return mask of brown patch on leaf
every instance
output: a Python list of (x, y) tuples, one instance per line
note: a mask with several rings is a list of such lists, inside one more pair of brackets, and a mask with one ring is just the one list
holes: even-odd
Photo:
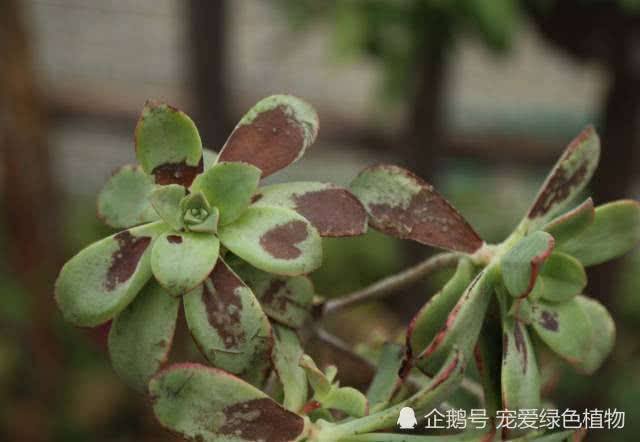
[(107, 272), (104, 284), (106, 290), (111, 291), (121, 284), (128, 280), (133, 275), (142, 256), (151, 242), (151, 238), (146, 236), (134, 237), (128, 230), (119, 233), (114, 237), (118, 243), (119, 248), (113, 253), (110, 266)]
[(371, 216), (370, 223), (377, 229), (394, 236), (404, 239), (411, 239), (424, 244), (469, 253), (473, 253), (483, 245), (483, 241), (470, 225), (454, 207), (429, 184), (411, 172), (403, 170), (409, 178), (419, 184), (421, 188), (411, 199), (407, 207), (397, 206), (386, 204), (368, 204)]
[(347, 190), (342, 188), (331, 188), (298, 194), (294, 194), (293, 199), (296, 210), (318, 229), (320, 235), (333, 237), (361, 235), (365, 232), (367, 217), (366, 211), (358, 199)]
[(461, 362), (459, 353), (452, 361), (447, 367), (440, 371), (436, 378), (432, 379), (432, 382), (428, 390), (433, 390), (437, 388), (441, 384), (449, 379), (449, 378), (456, 369)]
[(534, 288), (540, 271), (542, 266), (549, 256), (550, 256), (555, 245), (555, 239), (550, 236), (548, 244), (546, 249), (539, 254), (535, 256), (531, 259), (531, 270), (529, 282), (527, 288), (524, 293), (521, 294), (517, 297), (521, 299), (525, 298), (532, 292)]
[(216, 329), (223, 342), (226, 349), (230, 349), (238, 346), (244, 343), (246, 338), (245, 333), (241, 325), (241, 318), (242, 304), (240, 296), (236, 293), (236, 289), (244, 286), (240, 280), (229, 270), (223, 262), (219, 261), (209, 277), (215, 291), (211, 292), (207, 283), (203, 284), (202, 297), (202, 301), (205, 305), (208, 321), (211, 326)]
[(297, 258), (301, 255), (301, 250), (295, 245), (305, 240), (308, 237), (307, 224), (300, 220), (295, 220), (273, 228), (264, 233), (260, 239), (260, 245), (265, 251), (275, 258), (289, 260)]
[(263, 178), (285, 167), (296, 160), (304, 147), (305, 133), (303, 126), (288, 115), (285, 106), (280, 105), (257, 115), (253, 121), (235, 128), (219, 155), (219, 161), (236, 162), (243, 162), (251, 164), (261, 169)]
[(183, 242), (183, 238), (181, 236), (177, 235), (168, 235), (167, 237), (167, 241), (172, 244), (180, 244)]
[(554, 313), (547, 310), (543, 310), (537, 322), (544, 328), (550, 331), (558, 331), (559, 325), (557, 318), (557, 314)]
[(523, 365), (522, 370), (523, 370), (523, 374), (526, 373), (527, 366), (528, 356), (527, 348), (523, 331), (519, 321), (515, 321), (514, 326), (514, 337), (515, 341), (516, 349), (522, 356)]
[(264, 195), (261, 193), (257, 193), (253, 195), (251, 199), (251, 204), (255, 203), (263, 198)]
[(178, 163), (166, 163), (158, 166), (153, 169), (152, 174), (155, 179), (155, 183), (161, 185), (178, 184), (186, 187), (190, 186), (197, 175), (203, 172), (204, 169), (202, 156), (199, 162), (196, 166), (187, 165), (185, 161)]
[(289, 442), (298, 438), (304, 429), (304, 420), (299, 416), (283, 408), (269, 398), (261, 398), (238, 403), (224, 408), (223, 413), (226, 419), (223, 426), (219, 428), (218, 433), (224, 435), (233, 436), (250, 441)]

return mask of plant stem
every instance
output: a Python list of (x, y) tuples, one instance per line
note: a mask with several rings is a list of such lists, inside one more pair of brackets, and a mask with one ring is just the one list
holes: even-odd
[(461, 256), (459, 253), (454, 253), (448, 252), (435, 255), (399, 273), (382, 279), (366, 287), (334, 300), (327, 301), (322, 307), (321, 316), (328, 316), (360, 304), (383, 298), (393, 293), (398, 290), (408, 287), (416, 283), (429, 274), (441, 269), (453, 266), (457, 263)]

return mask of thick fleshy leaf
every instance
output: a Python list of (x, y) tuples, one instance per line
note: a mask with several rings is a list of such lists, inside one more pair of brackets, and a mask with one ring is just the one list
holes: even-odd
[(215, 165), (196, 178), (191, 187), (191, 192), (202, 192), (211, 206), (217, 207), (220, 213), (219, 225), (226, 225), (236, 220), (249, 205), (259, 182), (261, 171), (254, 166), (246, 163), (232, 162), (223, 162)]
[(265, 313), (272, 319), (293, 328), (300, 328), (309, 316), (315, 291), (311, 280), (305, 276), (298, 276), (290, 277), (274, 275), (257, 269), (239, 260), (238, 263), (230, 263), (241, 278), (252, 290), (258, 299)]
[(441, 368), (443, 363), (454, 347), (458, 348), (466, 360), (471, 360), (473, 350), (479, 335), (487, 308), (490, 300), (495, 282), (497, 271), (496, 267), (491, 266), (486, 268), (474, 278), (451, 311), (441, 329), (423, 352), (418, 355), (416, 365), (424, 372), (429, 375)]
[(183, 186), (175, 184), (159, 187), (150, 195), (150, 201), (157, 214), (173, 229), (177, 231), (183, 229), (182, 214), (180, 203), (186, 194), (186, 190)]
[(431, 343), (446, 321), (448, 316), (460, 298), (462, 294), (471, 282), (474, 276), (474, 267), (470, 260), (466, 259), (460, 259), (455, 273), (445, 286), (424, 305), (413, 318), (407, 330), (407, 341), (410, 347), (408, 350), (414, 355), (418, 355)]
[(367, 391), (367, 397), (371, 412), (376, 412), (388, 406), (402, 381), (400, 373), (404, 361), (405, 351), (404, 347), (395, 343), (385, 343), (382, 349), (377, 365), (377, 369), (374, 378)]
[(581, 261), (583, 265), (588, 266), (598, 264), (620, 256), (635, 247), (640, 241), (640, 202), (633, 200), (620, 200), (596, 207), (594, 222), (575, 237), (560, 246), (558, 250), (571, 255)]
[(503, 349), (501, 375), (501, 381), (503, 408), (511, 410), (540, 408), (540, 395), (541, 381), (535, 353), (525, 325), (518, 320), (507, 316), (503, 320)]
[(553, 351), (572, 365), (581, 366), (588, 358), (592, 341), (593, 330), (588, 316), (576, 297), (566, 302), (560, 303), (549, 303), (541, 301), (533, 306), (533, 318), (532, 325), (538, 335)]
[(179, 306), (179, 300), (171, 296), (158, 284), (152, 279), (141, 291), (134, 301), (114, 319), (109, 334), (108, 345), (112, 366), (118, 375), (130, 386), (141, 392), (146, 392), (150, 379), (161, 367), (166, 362), (172, 343)]
[(406, 169), (390, 165), (379, 165), (364, 169), (351, 184), (351, 189), (364, 205), (370, 217), (369, 222), (375, 228), (387, 234), (404, 239), (411, 239), (423, 244), (472, 254), (483, 245), (483, 241), (457, 210), (429, 184)]
[(328, 409), (341, 411), (348, 416), (357, 417), (361, 417), (368, 413), (368, 402), (365, 396), (359, 391), (351, 387), (339, 387), (334, 385), (326, 396), (324, 396), (320, 402), (322, 407)]
[(529, 232), (539, 228), (559, 212), (578, 195), (590, 180), (598, 164), (600, 153), (600, 143), (599, 138), (594, 128), (589, 126), (580, 133), (568, 146), (544, 182), (524, 222)]
[(276, 207), (249, 207), (237, 221), (229, 225), (221, 227), (219, 231), (219, 237), (223, 245), (235, 254), (255, 267), (271, 273), (294, 276), (309, 273), (319, 267), (322, 261), (322, 246), (321, 239), (316, 229), (303, 217), (292, 210)]
[(542, 281), (543, 288), (541, 294), (542, 298), (549, 301), (558, 302), (563, 302), (568, 300), (581, 293), (586, 286), (587, 282), (587, 277), (583, 266), (578, 260), (569, 255), (559, 252), (553, 252), (543, 265), (539, 277)]
[(282, 407), (260, 390), (224, 371), (197, 364), (176, 364), (162, 371), (151, 380), (149, 387), (155, 415), (159, 422), (165, 427), (180, 434), (189, 440), (207, 442), (254, 442), (260, 440), (272, 442), (292, 442), (300, 439), (307, 431), (304, 419)]
[[(309, 355), (303, 354), (299, 361), (299, 365), (305, 372), (310, 385), (314, 392), (316, 397), (322, 397), (326, 395), (330, 392), (332, 385), (333, 378), (318, 368), (316, 364)], [(335, 367), (329, 371), (335, 376)]]
[(262, 172), (262, 178), (266, 177), (296, 161), (304, 154), (305, 149), (313, 143), (317, 134), (319, 122), (316, 112), (310, 105), (296, 97), (288, 95), (273, 95), (258, 102), (240, 121), (225, 144), (219, 155), (218, 160), (228, 162), (243, 162), (251, 164), (259, 168)]
[(277, 206), (284, 207), (294, 210), (303, 216), (317, 229), (321, 236), (335, 237), (360, 235), (366, 232), (367, 226), (367, 214), (364, 208), (357, 198), (348, 190), (333, 184), (314, 182), (294, 182), (261, 187), (254, 197), (254, 206)]
[(151, 256), (151, 268), (156, 279), (168, 292), (175, 296), (183, 295), (190, 291), (203, 282), (212, 271), (218, 259), (219, 249), (219, 240), (213, 235), (207, 233), (185, 232), (166, 232), (158, 237), (153, 246)]
[(523, 238), (512, 247), (501, 259), (502, 276), (505, 286), (511, 295), (520, 298), (526, 297), (533, 289), (537, 279), (540, 269), (545, 261), (549, 257), (554, 246), (554, 240), (552, 236), (545, 232), (541, 231), (536, 231)]
[(284, 389), (284, 399), (283, 403), (284, 407), (295, 412), (299, 411), (303, 407), (307, 400), (308, 388), (307, 378), (304, 370), (299, 366), (298, 362), (304, 353), (298, 336), (296, 332), (290, 328), (277, 324), (273, 324), (273, 331), (275, 342), (274, 350), (272, 355), (274, 367)]
[(592, 199), (588, 198), (586, 201), (572, 210), (556, 218), (548, 223), (543, 229), (554, 237), (556, 246), (564, 243), (576, 236), (593, 223), (595, 216), (595, 211)]
[(55, 296), (59, 307), (67, 321), (79, 326), (97, 326), (111, 319), (128, 305), (151, 277), (150, 254), (150, 244), (155, 237), (168, 229), (168, 225), (158, 222), (123, 231), (92, 244), (73, 257), (63, 266), (55, 285)]
[(206, 149), (203, 149), (203, 154), (204, 170), (207, 170), (212, 167), (217, 163), (218, 154), (214, 151), (209, 149), (204, 148)]
[(220, 218), (219, 211), (217, 207), (210, 208), (207, 216), (201, 222), (189, 224), (187, 227), (189, 231), (213, 234), (217, 234), (219, 219)]
[(596, 300), (582, 295), (575, 298), (590, 320), (593, 336), (588, 356), (578, 368), (588, 374), (593, 374), (602, 364), (614, 347), (616, 331), (614, 322), (611, 316), (605, 307)]
[(258, 385), (263, 382), (271, 365), (271, 352), (273, 345), (273, 339), (269, 322), (252, 292), (220, 258), (213, 271), (201, 286), (184, 296), (185, 316), (192, 336), (205, 357), (214, 365), (239, 376), (251, 383)]
[(184, 113), (166, 104), (147, 100), (135, 130), (136, 157), (145, 172), (154, 176), (155, 182), (162, 185), (173, 184), (178, 184), (188, 187), (198, 173), (203, 172), (202, 145), (201, 140), (194, 122)]
[(151, 178), (143, 172), (139, 166), (126, 165), (113, 174), (102, 189), (98, 197), (98, 217), (108, 225), (115, 228), (128, 228), (140, 224), (157, 220), (158, 216), (150, 205), (149, 198), (156, 187)]

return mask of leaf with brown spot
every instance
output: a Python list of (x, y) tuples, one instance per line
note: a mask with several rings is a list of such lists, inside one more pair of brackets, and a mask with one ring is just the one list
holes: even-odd
[(319, 267), (322, 261), (322, 246), (321, 239), (316, 229), (303, 217), (292, 210), (278, 207), (249, 207), (238, 220), (231, 224), (221, 227), (219, 231), (219, 237), (223, 245), (236, 255), (257, 268), (272, 273), (293, 276), (309, 273)]
[(63, 266), (55, 285), (55, 298), (66, 320), (78, 326), (97, 326), (111, 319), (131, 302), (152, 275), (150, 263), (150, 244), (154, 238), (168, 229), (167, 225), (160, 221), (123, 231), (92, 244), (73, 257)]
[(548, 223), (543, 229), (554, 237), (556, 246), (563, 244), (579, 234), (594, 222), (595, 216), (595, 211), (592, 199), (588, 198), (585, 202), (568, 212), (556, 218)]
[(218, 157), (218, 161), (249, 163), (261, 169), (263, 178), (268, 176), (296, 161), (303, 155), (305, 150), (314, 142), (318, 129), (318, 117), (315, 111), (310, 105), (296, 97), (288, 95), (273, 95), (258, 102), (239, 122), (222, 149)]
[(230, 264), (243, 280), (252, 290), (258, 299), (265, 313), (272, 319), (293, 328), (299, 328), (308, 319), (315, 291), (311, 280), (305, 276), (290, 277), (274, 275), (257, 269), (240, 260), (230, 262)]
[(432, 374), (442, 367), (443, 362), (449, 355), (454, 347), (459, 349), (466, 361), (471, 359), (477, 341), (497, 277), (497, 266), (488, 266), (473, 279), (448, 315), (446, 320), (437, 334), (423, 352), (417, 355), (416, 366), (428, 375)]
[(170, 231), (159, 236), (153, 244), (151, 255), (151, 268), (156, 279), (168, 292), (174, 296), (184, 295), (202, 283), (212, 271), (218, 259), (219, 249), (219, 241), (217, 237), (208, 233), (188, 232), (174, 232)]
[(528, 296), (534, 288), (541, 268), (544, 263), (550, 256), (555, 244), (552, 236), (545, 232), (541, 231), (536, 231), (521, 239), (509, 250), (502, 257), (500, 261), (503, 282), (509, 293), (514, 297), (523, 298)]
[(179, 306), (179, 300), (169, 294), (155, 281), (151, 280), (141, 291), (134, 301), (115, 318), (109, 332), (108, 345), (109, 353), (112, 365), (116, 373), (130, 386), (140, 392), (146, 392), (149, 380), (166, 362), (171, 349)]
[(503, 325), (503, 348), (501, 373), (502, 407), (511, 410), (540, 408), (540, 396), (541, 380), (535, 353), (525, 325), (518, 320), (504, 314), (502, 319)]
[(594, 128), (590, 126), (582, 131), (567, 147), (551, 171), (541, 188), (534, 202), (522, 224), (530, 231), (538, 229), (559, 212), (578, 195), (588, 183), (597, 167), (600, 154), (600, 140)]
[(187, 323), (195, 341), (205, 357), (215, 366), (237, 375), (257, 386), (263, 382), (271, 365), (271, 352), (273, 341), (270, 323), (252, 292), (234, 272), (220, 259), (213, 271), (201, 286), (184, 296), (184, 304)]
[(587, 360), (592, 342), (592, 336), (593, 330), (589, 318), (577, 298), (561, 303), (548, 303), (541, 300), (533, 306), (533, 317), (532, 326), (540, 338), (558, 355), (572, 365), (579, 367)]
[(301, 439), (308, 430), (303, 418), (287, 410), (278, 404), (261, 391), (225, 371), (196, 364), (176, 364), (162, 371), (151, 380), (149, 388), (153, 403), (153, 411), (160, 424), (190, 440), (205, 442), (254, 442), (261, 440), (272, 442), (293, 442)]
[(115, 228), (127, 228), (144, 223), (159, 220), (158, 216), (151, 205), (149, 199), (156, 186), (151, 178), (143, 172), (139, 166), (127, 165), (121, 168), (110, 177), (98, 196), (98, 217), (108, 225)]
[(170, 184), (178, 184), (188, 187), (196, 176), (203, 171), (202, 143), (196, 127), (192, 120), (183, 112), (164, 103), (147, 101), (135, 130), (136, 156), (143, 170), (154, 177), (157, 184), (165, 185)]
[(379, 165), (368, 168), (361, 172), (351, 185), (351, 190), (363, 204), (369, 215), (369, 223), (375, 228), (389, 235), (404, 239), (410, 239), (426, 245), (468, 253), (473, 253), (483, 245), (483, 241), (457, 210), (429, 184), (406, 169), (390, 165)]
[(294, 210), (303, 216), (317, 229), (321, 236), (337, 237), (361, 235), (366, 232), (367, 224), (367, 214), (364, 208), (357, 198), (346, 189), (329, 183), (309, 182), (294, 182), (267, 186), (259, 189), (254, 206), (277, 206), (284, 207)]

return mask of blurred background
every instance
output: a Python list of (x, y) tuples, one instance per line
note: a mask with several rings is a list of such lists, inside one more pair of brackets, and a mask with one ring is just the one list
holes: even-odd
[[(62, 321), (53, 301), (53, 282), (62, 263), (87, 244), (111, 232), (95, 218), (95, 195), (116, 167), (134, 161), (133, 134), (137, 116), (147, 98), (166, 100), (194, 117), (206, 146), (217, 151), (243, 113), (262, 96), (284, 92), (301, 96), (317, 107), (321, 122), (319, 139), (301, 162), (274, 177), (275, 181), (310, 179), (348, 184), (362, 167), (386, 160), (408, 167), (432, 183), (455, 204), (487, 241), (501, 241), (523, 214), (548, 170), (569, 140), (590, 122), (597, 127), (603, 142), (602, 162), (590, 189), (596, 203), (640, 196), (640, 2), (636, 0), (214, 0), (0, 0), (0, 441), (176, 441), (156, 425), (144, 400), (126, 388), (111, 371), (104, 348), (105, 330), (77, 330)], [(622, 259), (590, 269), (589, 294), (601, 300), (612, 312), (618, 326), (617, 347), (608, 362), (594, 377), (583, 377), (563, 368), (548, 377), (546, 392), (559, 407), (617, 408), (626, 412), (625, 430), (614, 435), (593, 431), (587, 441), (635, 441), (640, 427), (640, 253), (635, 252)], [(324, 267), (313, 275), (318, 293), (335, 297), (377, 280), (433, 253), (430, 248), (413, 246), (372, 232), (365, 237), (327, 242)], [(443, 274), (385, 304), (356, 309), (327, 327), (346, 339), (373, 344), (398, 337), (410, 317), (444, 282)]]

